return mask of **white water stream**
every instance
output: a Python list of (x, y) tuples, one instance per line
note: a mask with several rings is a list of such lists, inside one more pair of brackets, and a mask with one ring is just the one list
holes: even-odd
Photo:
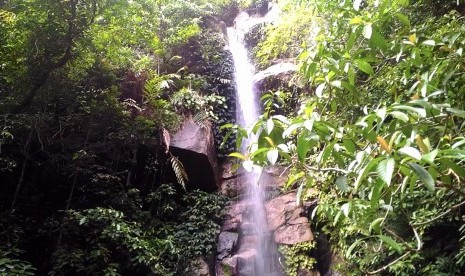
[[(282, 275), (279, 268), (277, 248), (272, 234), (268, 229), (265, 205), (265, 185), (259, 182), (260, 178), (258, 172), (247, 173), (245, 180), (246, 182), (246, 200), (249, 211), (243, 219), (241, 227), (242, 239), (246, 241), (239, 251), (244, 257), (246, 269), (241, 269), (242, 273), (241, 276), (277, 276)], [(229, 47), (234, 59), (237, 100), (237, 123), (244, 128), (249, 128), (258, 120), (258, 104), (257, 93), (254, 89), (254, 83), (253, 78), (255, 69), (248, 57), (248, 53), (243, 41), (244, 35), (252, 25), (248, 19), (247, 15), (240, 15), (236, 20), (236, 26), (228, 29)], [(250, 137), (245, 143), (242, 150), (245, 151), (249, 145), (255, 142), (256, 137)], [(255, 18), (253, 23), (258, 22)]]

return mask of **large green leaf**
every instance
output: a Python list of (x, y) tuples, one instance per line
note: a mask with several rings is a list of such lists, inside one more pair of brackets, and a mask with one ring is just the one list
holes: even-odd
[(312, 147), (316, 145), (317, 141), (315, 140), (319, 137), (314, 134), (312, 134), (307, 131), (305, 131), (305, 132), (301, 134), (297, 142), (297, 151), (298, 157), (300, 161), (304, 161), (309, 151)]
[(377, 167), (377, 171), (380, 178), (389, 186), (390, 186), (392, 177), (394, 170), (395, 166), (395, 162), (394, 158), (388, 158), (379, 162), (379, 163)]
[(356, 59), (355, 62), (356, 66), (363, 72), (367, 74), (372, 75), (374, 74), (374, 70), (373, 69), (369, 63), (365, 61), (360, 59)]
[(318, 86), (315, 91), (315, 95), (320, 98), (322, 97), (324, 89), (325, 89), (326, 85), (327, 84), (323, 83), (319, 85)]
[(242, 160), (247, 160), (247, 158), (242, 154), (238, 152), (234, 152), (229, 154), (230, 157), (234, 157), (238, 158)]
[(380, 162), (381, 158), (379, 157), (374, 159), (373, 159), (358, 172), (358, 176), (355, 182), (355, 190), (357, 190), (362, 181), (371, 170)]
[(415, 148), (411, 147), (404, 147), (396, 151), (402, 154), (406, 155), (416, 160), (420, 160), (422, 157), (420, 151)]
[(343, 192), (348, 192), (349, 190), (348, 181), (347, 176), (341, 176), (337, 178), (335, 183), (337, 188)]
[(408, 164), (416, 174), (419, 178), (425, 185), (425, 186), (429, 191), (433, 192), (435, 189), (435, 182), (430, 173), (423, 167), (415, 163), (411, 162), (408, 163)]
[(415, 107), (404, 105), (397, 105), (390, 107), (395, 110), (403, 110), (411, 112), (409, 113), (414, 113), (418, 115), (419, 117), (423, 118), (427, 116), (427, 114), (425, 108), (419, 107)]
[(273, 148), (267, 152), (267, 158), (271, 165), (274, 165), (278, 159), (279, 153), (277, 149), (275, 148)]
[(383, 216), (382, 218), (378, 218), (376, 219), (371, 223), (369, 229), (371, 233), (372, 230), (376, 232), (380, 232), (381, 228), (380, 228), (385, 219)]
[(267, 120), (266, 125), (266, 130), (268, 134), (269, 135), (272, 131), (274, 127), (274, 123), (272, 119), (271, 118)]
[(378, 235), (379, 238), (387, 245), (391, 248), (395, 250), (400, 253), (402, 250), (402, 248), (400, 244), (391, 238), (387, 236), (383, 235)]

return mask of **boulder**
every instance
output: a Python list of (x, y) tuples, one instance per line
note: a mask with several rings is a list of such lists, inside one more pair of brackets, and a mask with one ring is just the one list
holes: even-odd
[(236, 257), (232, 257), (230, 258), (226, 258), (221, 261), (216, 263), (215, 268), (216, 276), (229, 276), (236, 275), (237, 267), (237, 259)]
[(219, 233), (217, 251), (218, 254), (216, 258), (221, 260), (232, 255), (232, 253), (237, 244), (238, 238), (238, 233), (226, 231)]
[(213, 275), (210, 273), (210, 268), (208, 264), (203, 258), (199, 257), (191, 263), (191, 268), (187, 274), (187, 276), (209, 276)]
[(264, 70), (260, 71), (254, 75), (254, 81), (257, 91), (261, 91), (265, 92), (271, 90), (275, 91), (281, 88), (288, 88), (291, 86), (290, 83), (294, 74), (297, 70), (297, 66), (293, 63), (284, 61), (279, 61), (279, 62), (269, 67)]
[(274, 235), (275, 241), (279, 244), (293, 245), (294, 244), (313, 240), (313, 234), (311, 231), (308, 219), (304, 215), (306, 210), (296, 204), (296, 193), (292, 193), (286, 194), (275, 198), (267, 202), (266, 206), (268, 223), (270, 230), (274, 231)]
[(170, 150), (182, 163), (189, 179), (187, 186), (188, 189), (198, 189), (209, 192), (217, 191), (219, 181), (219, 170), (216, 158), (216, 153), (212, 128), (208, 123), (197, 124), (192, 118), (188, 118), (182, 125), (179, 131), (175, 133), (170, 142)]
[(310, 232), (310, 227), (308, 221), (304, 223), (297, 224), (291, 225), (284, 225), (279, 227), (275, 232), (275, 239), (276, 243), (281, 244), (293, 245), (301, 242), (313, 240), (313, 235), (311, 231)]

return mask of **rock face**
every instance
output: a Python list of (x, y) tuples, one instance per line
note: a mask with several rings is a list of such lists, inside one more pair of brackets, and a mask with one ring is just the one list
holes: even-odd
[(218, 188), (219, 179), (218, 168), (214, 143), (214, 139), (212, 130), (210, 124), (202, 124), (202, 126), (196, 123), (191, 119), (187, 119), (183, 124), (180, 130), (171, 138), (170, 149), (173, 155), (177, 157), (183, 164), (189, 179), (187, 187), (189, 189), (199, 189), (204, 191), (213, 192)]
[(230, 254), (235, 248), (237, 244), (238, 240), (238, 233), (225, 231), (221, 232), (218, 238), (218, 242), (217, 251), (218, 253), (217, 258), (222, 260), (223, 259), (229, 256), (230, 256)]
[(212, 276), (211, 272), (210, 274), (210, 269), (209, 264), (201, 257), (191, 262), (191, 271), (186, 275), (189, 276)]
[(259, 91), (268, 91), (270, 90), (275, 91), (281, 88), (290, 88), (290, 82), (293, 76), (297, 69), (297, 66), (293, 63), (288, 62), (284, 61), (281, 61), (259, 72), (254, 75), (254, 81), (256, 86)]
[[(252, 245), (257, 242), (257, 237), (252, 234), (246, 218), (250, 216), (251, 203), (243, 199), (231, 205), (228, 210), (226, 220), (223, 225), (218, 240), (216, 266), (216, 275), (220, 276), (225, 275), (248, 276), (254, 275), (253, 267), (244, 264), (250, 264), (255, 255)], [(313, 240), (313, 236), (307, 216), (305, 208), (309, 206), (300, 206), (296, 205), (296, 193), (292, 192), (269, 199), (266, 203), (267, 220), (270, 233), (268, 238), (272, 239), (279, 245), (290, 245)], [(271, 192), (275, 191), (284, 183), (285, 175), (284, 169), (278, 166), (274, 166), (265, 169), (262, 178), (263, 185), (267, 185), (267, 190)], [(232, 189), (245, 189), (241, 183), (237, 183), (229, 188), (228, 193)], [(317, 274), (304, 274), (308, 272), (301, 271), (301, 275), (319, 275)], [(241, 182), (241, 177), (237, 177), (235, 182)], [(236, 194), (240, 195), (242, 191), (236, 191)], [(281, 271), (275, 275), (282, 275)], [(224, 168), (230, 168), (227, 164)], [(225, 176), (231, 176), (226, 173)]]
[(274, 238), (277, 243), (290, 245), (313, 240), (313, 235), (310, 229), (309, 221), (304, 215), (304, 209), (301, 207), (296, 205), (296, 193), (289, 193), (270, 200), (266, 205), (267, 214), (267, 218), (270, 229), (274, 231)]

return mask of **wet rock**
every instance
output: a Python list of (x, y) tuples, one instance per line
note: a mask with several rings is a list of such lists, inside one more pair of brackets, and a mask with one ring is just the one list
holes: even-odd
[(236, 215), (236, 216), (226, 220), (223, 224), (221, 228), (221, 231), (232, 231), (237, 232), (242, 221), (242, 214), (241, 214)]
[(221, 232), (218, 238), (218, 242), (217, 251), (218, 253), (217, 258), (221, 260), (225, 258), (226, 257), (231, 256), (233, 251), (237, 244), (238, 238), (239, 237), (238, 233), (231, 232), (225, 231), (226, 232)]
[(280, 226), (275, 232), (275, 241), (279, 244), (293, 245), (299, 243), (306, 241), (310, 241), (313, 240), (313, 235), (310, 229), (310, 226), (308, 222), (297, 224)]
[(254, 261), (256, 253), (254, 250), (247, 250), (235, 256), (237, 259), (237, 263), (236, 272), (238, 273), (233, 275), (248, 276), (253, 276), (255, 275), (254, 266), (250, 264), (254, 264)]
[(204, 259), (200, 257), (192, 262), (190, 271), (189, 272), (187, 275), (188, 276), (211, 276), (210, 269), (209, 265), (208, 264)]
[(290, 193), (275, 198), (269, 201), (266, 205), (268, 223), (270, 230), (274, 230), (274, 238), (277, 243), (290, 245), (313, 240), (313, 237), (308, 220), (304, 215), (304, 209), (300, 206), (296, 205), (295, 198), (296, 200), (296, 193)]
[(216, 263), (215, 270), (216, 276), (228, 276), (237, 275), (233, 273), (238, 270), (237, 269), (237, 259), (238, 258), (235, 257), (231, 258), (226, 258), (221, 261)]
[(185, 121), (179, 131), (173, 135), (171, 139), (170, 152), (181, 161), (189, 178), (187, 189), (199, 189), (204, 191), (213, 192), (218, 188), (219, 180), (219, 171), (216, 158), (216, 150), (215, 150), (213, 133), (210, 125), (206, 124), (199, 125), (190, 118)]
[(281, 88), (288, 88), (291, 86), (290, 83), (293, 76), (297, 69), (297, 67), (294, 63), (282, 61), (277, 63), (254, 75), (254, 81), (256, 88), (260, 91), (267, 91), (271, 90), (275, 91)]
[(259, 1), (254, 1), (251, 6), (247, 8), (247, 12), (250, 14), (256, 14), (260, 16), (263, 16), (268, 12), (270, 3), (269, 4), (269, 0), (257, 0)]

